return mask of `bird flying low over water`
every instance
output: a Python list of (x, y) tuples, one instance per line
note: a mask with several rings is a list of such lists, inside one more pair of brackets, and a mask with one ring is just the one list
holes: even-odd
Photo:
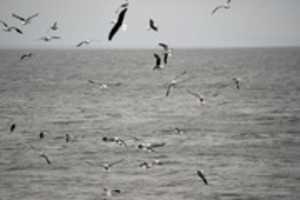
[(179, 74), (172, 80), (171, 80), (167, 86), (167, 90), (165, 96), (168, 97), (170, 95), (171, 89), (176, 87), (178, 84), (179, 83), (181, 83), (190, 79), (184, 79), (179, 81), (178, 79), (187, 73), (188, 72), (184, 71), (183, 72)]
[(162, 47), (164, 50), (164, 55), (163, 53), (164, 57), (163, 60), (165, 65), (166, 63), (167, 65), (168, 59), (168, 57), (172, 55), (172, 53), (167, 44), (163, 43), (158, 43), (158, 45)]
[(107, 171), (108, 170), (115, 165), (120, 163), (124, 161), (124, 159), (122, 159), (120, 160), (108, 163), (106, 163), (102, 164), (102, 167)]
[(158, 30), (158, 26), (157, 26), (152, 18), (150, 18), (149, 23), (149, 25), (148, 30), (152, 30), (157, 32)]
[(161, 60), (160, 56), (156, 53), (153, 54), (156, 60), (156, 63), (154, 67), (153, 66), (153, 70), (160, 70), (164, 68), (164, 66), (161, 62)]
[(59, 23), (55, 22), (50, 26), (50, 29), (54, 31), (58, 30), (58, 24)]
[(21, 55), (20, 60), (24, 60), (25, 58), (29, 58), (33, 56), (33, 55), (30, 51), (29, 53), (25, 53)]
[(232, 80), (234, 81), (236, 88), (236, 89), (240, 89), (240, 79), (238, 78), (233, 78)]
[(80, 47), (84, 45), (89, 45), (91, 42), (91, 40), (84, 40), (80, 42), (76, 45), (76, 47)]
[(220, 9), (230, 9), (230, 5), (226, 4), (228, 5), (220, 5), (213, 9), (211, 13), (211, 15), (213, 15)]
[(44, 158), (46, 160), (47, 164), (49, 164), (50, 166), (51, 162), (47, 155), (43, 153), (43, 154), (40, 155), (40, 157)]
[(39, 13), (36, 13), (31, 16), (30, 16), (26, 18), (20, 16), (14, 13), (12, 13), (12, 17), (13, 17), (23, 22), (23, 25), (27, 25), (27, 24), (31, 23), (31, 20), (39, 15)]
[(53, 40), (54, 39), (61, 39), (61, 37), (59, 36), (44, 36), (39, 39), (42, 40), (46, 42), (49, 42)]
[(18, 33), (21, 34), (23, 34), (23, 31), (20, 29), (14, 26), (10, 26), (5, 22), (1, 20), (0, 19), (0, 23), (2, 24), (2, 30), (6, 32), (11, 32), (13, 30)]
[(118, 20), (117, 21), (112, 28), (109, 34), (108, 39), (110, 41), (112, 40), (114, 36), (120, 28), (122, 25), (125, 18), (126, 13), (128, 9), (127, 7), (123, 9), (120, 13), (118, 17)]
[(129, 1), (128, 0), (124, 0), (126, 1), (120, 5), (115, 12), (117, 15), (121, 9), (128, 8), (129, 4)]
[(199, 100), (200, 103), (204, 103), (204, 98), (199, 94), (188, 89), (187, 88), (187, 93), (195, 97)]
[(208, 182), (202, 171), (198, 170), (197, 171), (197, 175), (201, 178), (204, 183), (204, 184), (208, 185)]

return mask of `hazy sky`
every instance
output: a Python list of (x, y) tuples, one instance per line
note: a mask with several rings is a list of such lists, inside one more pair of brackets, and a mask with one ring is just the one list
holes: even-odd
[[(72, 47), (81, 40), (88, 39), (100, 40), (89, 47), (155, 47), (159, 41), (168, 43), (174, 47), (209, 47), (244, 46), (300, 46), (300, 0), (232, 0), (231, 10), (221, 10), (213, 16), (209, 14), (216, 5), (223, 4), (227, 0), (130, 0), (130, 4), (125, 21), (128, 26), (128, 31), (119, 31), (111, 43), (107, 41), (108, 32), (111, 28), (110, 20), (116, 18), (114, 11), (124, 0), (0, 0), (0, 19), (5, 21), (12, 25), (16, 25), (24, 29), (24, 36), (13, 33), (0, 32), (0, 48), (13, 47)], [(54, 41), (48, 44), (37, 39), (46, 34), (49, 27), (54, 21), (58, 21), (60, 30), (52, 34), (59, 35), (64, 39), (58, 41)], [(36, 12), (40, 13), (39, 17), (34, 19), (30, 25), (24, 26), (17, 20), (11, 17), (12, 11), (22, 16), (29, 16)], [(150, 17), (155, 19), (160, 28), (160, 32), (147, 31), (148, 21)]]

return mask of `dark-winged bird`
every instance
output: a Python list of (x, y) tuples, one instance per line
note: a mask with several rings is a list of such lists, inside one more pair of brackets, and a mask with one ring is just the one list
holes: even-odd
[(168, 60), (168, 57), (171, 56), (171, 51), (168, 46), (167, 44), (163, 43), (158, 43), (158, 45), (162, 47), (164, 50), (164, 55), (163, 53), (164, 57), (163, 58), (164, 64), (167, 64)]
[(108, 39), (110, 41), (112, 40), (114, 36), (122, 25), (125, 17), (126, 11), (127, 13), (128, 8), (124, 8), (120, 13), (118, 17), (118, 19), (116, 23), (114, 25), (109, 34)]
[(220, 5), (218, 6), (212, 10), (211, 15), (213, 15), (220, 9), (228, 9), (231, 7), (228, 5)]
[(234, 81), (236, 88), (236, 89), (240, 89), (240, 79), (238, 78), (233, 78), (232, 80)]
[(150, 18), (149, 23), (149, 30), (151, 30), (152, 28), (152, 30), (157, 32), (158, 30), (158, 26), (155, 24), (154, 20)]
[(54, 31), (58, 30), (58, 24), (59, 23), (55, 22), (50, 26), (50, 29)]
[(202, 171), (198, 170), (197, 171), (197, 175), (201, 178), (204, 183), (204, 184), (208, 185), (208, 182)]
[(161, 62), (161, 60), (160, 56), (156, 53), (153, 54), (156, 60), (156, 63), (154, 67), (153, 66), (153, 70), (159, 70), (164, 68), (164, 66)]
[(46, 160), (47, 164), (49, 164), (50, 166), (51, 162), (47, 155), (43, 153), (43, 154), (40, 155), (40, 157), (44, 158)]
[(30, 52), (29, 53), (25, 53), (21, 55), (20, 60), (25, 60), (23, 59), (28, 58), (32, 57), (33, 54)]
[(14, 13), (12, 13), (12, 17), (13, 17), (23, 22), (23, 25), (26, 25), (30, 23), (32, 19), (38, 16), (39, 14), (40, 13), (35, 13), (35, 14), (26, 18), (20, 16)]
[(199, 94), (188, 89), (187, 88), (187, 93), (188, 93), (193, 96), (197, 98), (198, 99), (200, 103), (204, 103), (204, 98)]
[(11, 123), (10, 130), (11, 134), (15, 129), (16, 128), (16, 124), (14, 122), (12, 125)]
[(17, 27), (13, 26), (9, 26), (6, 22), (0, 20), (0, 22), (2, 25), (2, 30), (6, 32), (11, 32), (13, 30), (18, 33), (21, 34), (23, 34), (23, 31)]

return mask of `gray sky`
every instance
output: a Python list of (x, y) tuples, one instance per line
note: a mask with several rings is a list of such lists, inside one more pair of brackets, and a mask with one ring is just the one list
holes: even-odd
[[(17, 25), (24, 30), (24, 36), (13, 33), (0, 32), (0, 48), (13, 47), (72, 47), (81, 40), (88, 39), (100, 40), (89, 47), (155, 47), (159, 41), (168, 43), (173, 47), (209, 47), (254, 46), (300, 46), (300, 0), (232, 0), (231, 10), (221, 10), (213, 16), (209, 14), (216, 5), (223, 4), (227, 0), (130, 0), (130, 6), (125, 19), (128, 28), (127, 32), (119, 31), (111, 43), (107, 41), (108, 32), (111, 28), (110, 20), (116, 18), (114, 11), (124, 0), (0, 0), (0, 18), (12, 25)], [(48, 28), (54, 21), (58, 21), (60, 30), (53, 34), (62, 36), (63, 40), (45, 43), (37, 39), (42, 36), (47, 34)], [(24, 27), (19, 21), (11, 17), (12, 11), (22, 16), (29, 16), (38, 11), (41, 15), (33, 20), (31, 24)], [(160, 28), (160, 32), (147, 31), (148, 20), (151, 16), (155, 19)]]

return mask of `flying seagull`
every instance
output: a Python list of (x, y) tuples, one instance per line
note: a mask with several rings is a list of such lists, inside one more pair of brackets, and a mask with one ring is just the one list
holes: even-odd
[(122, 139), (118, 137), (114, 137), (110, 138), (105, 136), (102, 138), (102, 141), (107, 142), (114, 142), (120, 145), (124, 145), (126, 148), (127, 146), (126, 142)]
[(167, 64), (168, 61), (168, 57), (172, 55), (171, 51), (168, 46), (167, 44), (163, 43), (158, 43), (159, 47), (160, 45), (164, 50), (164, 58), (163, 59), (165, 64)]
[(16, 124), (14, 122), (12, 125), (11, 123), (10, 130), (11, 134), (15, 129), (16, 128)]
[(104, 188), (105, 196), (106, 196), (110, 197), (114, 195), (122, 193), (121, 192), (121, 190), (119, 189), (112, 189)]
[(189, 79), (185, 79), (180, 81), (178, 79), (182, 76), (186, 74), (186, 71), (183, 71), (183, 72), (177, 75), (174, 79), (170, 81), (167, 87), (167, 90), (165, 96), (168, 97), (170, 95), (171, 89), (176, 87), (178, 83), (184, 82), (185, 81)]
[(3, 27), (2, 28), (3, 31), (7, 32), (11, 32), (13, 30), (18, 33), (21, 34), (23, 34), (22, 30), (14, 26), (10, 26), (5, 22), (1, 20), (0, 19), (0, 23), (1, 23)]
[(129, 4), (129, 1), (127, 0), (125, 0), (125, 2), (119, 6), (115, 12), (117, 15), (121, 9), (128, 8)]
[(46, 160), (47, 164), (49, 164), (50, 166), (51, 162), (47, 155), (43, 153), (43, 154), (40, 155), (40, 157), (44, 158)]
[(154, 67), (153, 66), (153, 70), (160, 70), (164, 68), (164, 66), (161, 62), (161, 60), (160, 56), (156, 53), (153, 54), (156, 60), (156, 63)]
[(204, 103), (204, 98), (199, 94), (188, 89), (187, 88), (187, 92), (191, 95), (195, 97), (199, 100), (200, 103)]
[(12, 17), (13, 17), (22, 21), (23, 23), (23, 25), (27, 25), (27, 24), (31, 23), (31, 20), (39, 15), (39, 13), (35, 13), (35, 14), (26, 18), (20, 16), (14, 13), (12, 13)]
[(152, 30), (157, 32), (158, 30), (158, 26), (157, 26), (152, 18), (150, 18), (149, 22), (149, 26), (148, 30), (151, 30), (152, 28)]
[(112, 167), (115, 165), (120, 163), (124, 161), (124, 159), (123, 159), (109, 163), (106, 163), (102, 164), (102, 167), (107, 171)]
[(208, 182), (202, 171), (198, 170), (197, 171), (197, 175), (203, 180), (204, 184), (208, 185)]
[(89, 40), (84, 40), (80, 42), (76, 45), (76, 47), (80, 47), (84, 45), (88, 45), (92, 42)]
[(236, 86), (236, 89), (240, 89), (240, 79), (238, 78), (234, 78), (231, 80), (233, 80)]
[(54, 39), (59, 39), (62, 37), (58, 36), (44, 36), (39, 39), (42, 40), (46, 42), (49, 42), (53, 40)]
[(128, 8), (124, 8), (120, 13), (118, 17), (118, 19), (116, 23), (114, 25), (109, 34), (108, 39), (110, 41), (112, 40), (114, 36), (122, 25), (125, 17), (126, 11), (127, 13)]
[(54, 31), (58, 30), (58, 24), (59, 23), (55, 22), (50, 26), (50, 29)]
[(24, 60), (26, 58), (30, 58), (34, 55), (30, 52), (29, 53), (25, 53), (21, 55), (20, 60)]
[(218, 6), (212, 10), (211, 15), (213, 15), (220, 9), (230, 9), (230, 6), (228, 5), (220, 5)]

